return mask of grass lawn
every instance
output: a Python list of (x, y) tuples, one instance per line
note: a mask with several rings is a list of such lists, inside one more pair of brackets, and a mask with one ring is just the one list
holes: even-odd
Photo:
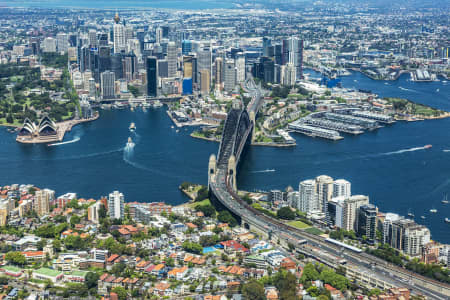
[(206, 205), (211, 204), (211, 203), (209, 199), (207, 199), (197, 202), (193, 202), (187, 205), (191, 208), (194, 208), (199, 205)]
[(299, 229), (309, 228), (311, 227), (307, 224), (301, 221), (291, 221), (287, 223), (289, 225), (295, 227)]
[(305, 232), (311, 233), (309, 234), (320, 235), (322, 234), (325, 233), (320, 230), (314, 227), (309, 227), (311, 228), (307, 228), (306, 227)]

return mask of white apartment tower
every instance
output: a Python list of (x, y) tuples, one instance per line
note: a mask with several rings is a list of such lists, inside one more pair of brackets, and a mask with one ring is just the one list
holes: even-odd
[(351, 183), (348, 181), (344, 179), (338, 179), (334, 181), (333, 186), (333, 198), (336, 197), (350, 197), (351, 195)]
[(298, 207), (297, 207), (300, 211), (308, 213), (314, 211), (318, 209), (317, 197), (316, 192), (316, 181), (311, 179), (309, 180), (305, 180), (299, 183), (299, 196)]
[(108, 201), (108, 211), (110, 218), (121, 219), (124, 217), (124, 195), (118, 191), (114, 191), (114, 192), (109, 194)]

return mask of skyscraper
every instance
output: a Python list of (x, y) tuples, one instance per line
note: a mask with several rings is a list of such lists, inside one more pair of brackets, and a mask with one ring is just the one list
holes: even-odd
[(377, 211), (376, 207), (372, 204), (367, 204), (359, 207), (358, 218), (358, 225), (357, 232), (359, 236), (365, 236), (367, 240), (370, 244), (374, 244), (376, 237), (377, 215)]
[(223, 69), (223, 60), (221, 57), (217, 57), (215, 61), (215, 83), (217, 91), (222, 89), (223, 77), (224, 70)]
[(236, 84), (236, 73), (234, 60), (230, 59), (225, 60), (224, 73), (224, 91), (228, 93), (230, 93), (233, 91)]
[(110, 218), (115, 219), (122, 219), (124, 216), (124, 195), (118, 191), (114, 191), (114, 192), (109, 194), (108, 201), (108, 211)]
[(184, 55), (188, 55), (191, 51), (192, 53), (192, 42), (189, 40), (183, 40), (182, 43), (182, 54)]
[(200, 71), (204, 70), (208, 70), (209, 74), (211, 74), (211, 59), (212, 59), (210, 50), (208, 49), (202, 49), (197, 52), (197, 70), (200, 74)]
[(200, 71), (200, 88), (202, 93), (207, 94), (210, 92), (210, 71), (205, 69)]
[(102, 95), (103, 99), (111, 99), (115, 98), (115, 76), (114, 72), (110, 71), (106, 71), (102, 73), (101, 74), (101, 87)]
[(333, 179), (330, 177), (325, 175), (321, 175), (316, 178), (316, 184), (319, 207), (319, 210), (325, 213), (326, 219), (325, 217), (325, 221), (328, 225), (329, 224), (330, 220), (328, 209), (328, 203), (331, 199), (333, 194)]
[(315, 180), (305, 180), (299, 183), (299, 199), (298, 204), (299, 206), (297, 207), (300, 211), (308, 213), (314, 211), (318, 209), (317, 200), (316, 188), (316, 184)]
[(351, 195), (351, 184), (349, 181), (342, 179), (338, 179), (334, 181), (333, 186), (333, 197), (350, 197)]
[(146, 62), (147, 78), (147, 95), (151, 97), (156, 97), (157, 95), (158, 72), (157, 67), (157, 59), (154, 57), (148, 57)]
[(58, 33), (56, 37), (57, 37), (56, 42), (57, 40), (57, 49), (59, 53), (67, 53), (69, 44), (68, 39), (68, 35), (65, 33)]
[(94, 48), (98, 46), (97, 37), (97, 33), (95, 29), (90, 29), (88, 33), (89, 43), (90, 47), (94, 47)]
[(120, 24), (120, 19), (118, 14), (116, 14), (114, 19), (115, 23), (113, 26), (114, 48), (114, 53), (119, 53), (123, 50), (125, 50), (126, 43), (125, 38), (124, 25)]
[(241, 52), (236, 54), (235, 67), (236, 65), (236, 82), (240, 84), (241, 83), (245, 81), (246, 75), (246, 62), (245, 55)]
[(173, 42), (169, 42), (167, 47), (167, 51), (168, 71), (168, 77), (176, 77), (177, 71), (177, 48), (175, 43)]

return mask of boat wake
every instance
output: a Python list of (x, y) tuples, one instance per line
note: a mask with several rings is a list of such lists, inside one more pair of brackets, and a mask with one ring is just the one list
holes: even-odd
[(409, 91), (417, 93), (417, 91), (410, 89), (401, 87), (400, 85), (398, 88), (405, 91)]
[(418, 151), (427, 149), (428, 148), (424, 146), (422, 147), (417, 147), (406, 149), (399, 150), (397, 151), (382, 153), (379, 155), (392, 155), (399, 154), (403, 153), (410, 152)]
[(450, 149), (444, 149), (443, 152), (450, 152)]
[(274, 172), (277, 170), (273, 169), (267, 169), (265, 170), (253, 171), (250, 173), (267, 173)]
[(50, 146), (57, 146), (69, 144), (79, 142), (81, 138), (78, 136), (73, 139), (68, 141), (55, 143), (49, 144), (47, 145)]

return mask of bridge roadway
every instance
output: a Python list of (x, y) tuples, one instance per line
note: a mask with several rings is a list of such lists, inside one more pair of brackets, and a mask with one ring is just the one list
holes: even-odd
[[(409, 288), (414, 294), (421, 294), (426, 296), (430, 299), (446, 299), (450, 300), (450, 286), (414, 273), (400, 267), (396, 266), (376, 257), (363, 252), (357, 253), (349, 250), (345, 250), (333, 244), (326, 242), (324, 238), (308, 233), (267, 216), (250, 206), (237, 195), (233, 184), (236, 174), (230, 174), (227, 166), (223, 161), (230, 157), (222, 157), (222, 162), (217, 164), (217, 168), (214, 173), (210, 178), (209, 184), (210, 192), (226, 207), (236, 215), (241, 217), (242, 222), (254, 227), (263, 232), (271, 233), (271, 235), (292, 243), (298, 248), (303, 246), (297, 245), (295, 241), (306, 240), (309, 245), (319, 248), (323, 251), (337, 257), (347, 260), (349, 264), (355, 266), (363, 272), (367, 274), (372, 274), (376, 277), (395, 286)], [(246, 82), (246, 88), (252, 95), (252, 100), (248, 105), (247, 109), (256, 113), (261, 103), (261, 94), (253, 80)], [(251, 124), (248, 128), (244, 139), (240, 140), (241, 145), (237, 145), (241, 151), (235, 151), (238, 156), (242, 153), (242, 149), (245, 145), (254, 124)], [(235, 148), (235, 137), (230, 137), (229, 133), (226, 139), (223, 137), (221, 142), (221, 149), (227, 146), (222, 144), (232, 143)], [(229, 127), (235, 132), (238, 125), (232, 126), (229, 123)], [(230, 155), (230, 151), (226, 153), (223, 151), (222, 156)], [(315, 257), (321, 259), (320, 254), (314, 253)], [(235, 163), (237, 164), (240, 157), (235, 157)], [(330, 257), (321, 257), (325, 260)], [(219, 149), (219, 160), (221, 154)]]

